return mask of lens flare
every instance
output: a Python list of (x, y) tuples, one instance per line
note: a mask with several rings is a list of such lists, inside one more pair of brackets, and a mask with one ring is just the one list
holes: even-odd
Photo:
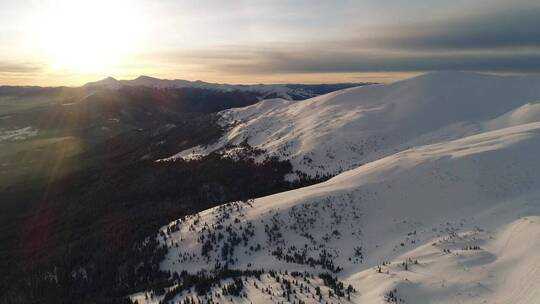
[(32, 26), (34, 30), (40, 51), (52, 70), (63, 70), (72, 72), (105, 73), (116, 66), (126, 62), (129, 58), (141, 44), (141, 37), (144, 30), (144, 17), (139, 8), (129, 1), (106, 1), (102, 0), (84, 1), (52, 1), (44, 5), (34, 20)]

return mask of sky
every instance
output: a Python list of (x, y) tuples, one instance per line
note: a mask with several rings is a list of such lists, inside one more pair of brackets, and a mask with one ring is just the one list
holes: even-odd
[(75, 86), (110, 76), (120, 79), (128, 79), (143, 75), (163, 78), (235, 83), (314, 83), (376, 81), (389, 82), (429, 71), (448, 70), (463, 70), (511, 74), (540, 73), (540, 1), (536, 0), (295, 0), (91, 0), (1, 0), (0, 5), (0, 85)]

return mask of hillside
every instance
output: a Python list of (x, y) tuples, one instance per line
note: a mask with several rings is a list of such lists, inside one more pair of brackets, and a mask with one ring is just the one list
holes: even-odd
[(299, 102), (292, 102), (281, 99), (267, 100), (244, 108), (227, 110), (220, 113), (222, 126), (229, 129), (218, 142), (208, 146), (200, 146), (180, 152), (167, 159), (172, 160), (177, 158), (192, 159), (216, 150), (226, 156), (242, 155), (242, 147), (247, 145), (271, 155), (290, 160), (298, 175), (318, 176), (333, 175), (408, 148), (466, 136), (535, 120), (538, 116), (538, 107), (533, 103), (540, 101), (540, 76), (523, 76), (505, 77), (472, 73), (450, 72), (437, 72), (390, 84), (352, 88), (327, 94)]
[[(161, 229), (159, 240), (169, 248), (161, 268), (179, 274), (183, 271), (194, 274), (202, 270), (219, 272), (224, 269), (253, 270), (266, 269), (260, 276), (246, 275), (245, 291), (248, 302), (273, 302), (286, 301), (289, 293), (281, 284), (275, 284), (276, 273), (284, 275), (282, 279), (301, 280), (311, 290), (302, 292), (293, 286), (292, 299), (312, 303), (318, 302), (315, 287), (323, 288), (323, 300), (333, 302), (348, 302), (346, 295), (329, 297), (324, 280), (316, 278), (319, 273), (328, 273), (354, 288), (349, 300), (355, 303), (382, 303), (395, 297), (405, 303), (449, 303), (458, 298), (463, 304), (497, 300), (501, 303), (530, 303), (539, 287), (537, 265), (539, 246), (535, 240), (540, 234), (539, 218), (540, 154), (540, 123), (536, 122), (484, 133), (456, 140), (412, 148), (343, 173), (324, 183), (249, 201), (232, 203), (175, 221)], [(243, 302), (242, 297), (227, 297), (216, 285), (210, 294), (216, 302)], [(175, 301), (191, 297), (204, 298), (203, 293), (188, 289), (174, 297)], [(137, 293), (133, 298), (145, 304), (145, 296)], [(292, 271), (297, 271), (296, 277), (290, 277)], [(159, 300), (158, 296), (149, 299)]]
[[(262, 98), (261, 92), (221, 91), (198, 88), (159, 88), (143, 86), (126, 86), (116, 89), (104, 87), (55, 88), (0, 86), (0, 221), (2, 225), (0, 232), (0, 303), (58, 303), (59, 298), (64, 303), (116, 303), (123, 300), (125, 295), (145, 288), (163, 279), (157, 266), (162, 256), (155, 243), (144, 240), (171, 220), (230, 201), (267, 195), (318, 182), (313, 180), (295, 184), (285, 181), (285, 175), (292, 172), (289, 162), (270, 159), (264, 163), (254, 164), (249, 161), (232, 161), (213, 155), (195, 162), (156, 163), (155, 161), (185, 149), (219, 139), (224, 130), (216, 123), (215, 111), (254, 104)], [(148, 265), (142, 276), (139, 265)], [(82, 268), (85, 275), (76, 275)]]
[[(216, 90), (205, 86), (161, 87), (129, 85), (110, 88), (107, 85), (118, 81), (110, 78), (96, 84), (76, 88), (60, 87), (53, 88), (0, 86), (0, 147), (3, 151), (0, 155), (0, 190), (19, 185), (23, 181), (28, 184), (36, 178), (48, 178), (49, 172), (48, 164), (55, 163), (47, 161), (36, 166), (36, 160), (41, 158), (47, 160), (54, 154), (62, 155), (59, 162), (83, 152), (92, 153), (99, 157), (102, 153), (90, 152), (94, 148), (105, 145), (107, 141), (122, 142), (112, 153), (121, 154), (127, 153), (124, 158), (135, 159), (155, 159), (167, 157), (179, 150), (191, 147), (190, 143), (184, 142), (185, 127), (189, 126), (199, 133), (199, 142), (206, 142), (205, 130), (208, 126), (208, 117), (221, 110), (252, 105), (267, 96), (267, 92), (260, 92), (251, 90)], [(311, 96), (342, 88), (340, 85), (309, 85)], [(80, 160), (76, 160), (74, 165), (65, 166), (68, 171), (88, 162), (87, 158)], [(57, 153), (59, 147), (63, 142), (66, 152)], [(132, 150), (142, 148), (148, 150), (141, 155), (139, 151)], [(144, 83), (145, 78), (140, 78), (135, 84)], [(212, 122), (214, 129), (221, 128)], [(295, 87), (306, 87), (302, 85), (289, 85)], [(162, 80), (152, 79), (158, 82)]]
[(218, 153), (223, 159), (259, 161), (273, 155), (290, 161), (298, 176), (319, 176), (343, 172), (325, 182), (252, 200), (234, 202), (179, 219), (160, 229), (157, 238), (167, 252), (159, 268), (170, 274), (170, 286), (158, 286), (129, 296), (139, 303), (242, 303), (246, 302), (267, 303), (285, 302), (308, 303), (437, 303), (529, 303), (537, 298), (539, 245), (535, 240), (539, 235), (540, 161), (540, 77), (503, 77), (480, 74), (445, 72), (428, 74), (393, 84), (347, 89), (303, 101), (268, 100), (248, 107), (220, 112), (220, 124), (228, 130), (216, 143), (191, 148), (163, 161), (174, 163), (182, 159), (193, 161)]

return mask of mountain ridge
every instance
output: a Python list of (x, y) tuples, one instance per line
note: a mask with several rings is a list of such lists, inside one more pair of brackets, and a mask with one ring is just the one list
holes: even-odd
[[(214, 151), (233, 157), (238, 151), (237, 147), (244, 142), (255, 148), (265, 151), (265, 156), (277, 156), (282, 159), (289, 159), (300, 175), (319, 176), (332, 175), (412, 146), (432, 143), (444, 139), (455, 139), (460, 136), (473, 134), (494, 125), (481, 124), (510, 112), (527, 103), (540, 100), (540, 76), (499, 76), (461, 72), (441, 72), (428, 74), (390, 84), (351, 88), (334, 92), (297, 102), (274, 99), (260, 102), (248, 107), (220, 112), (221, 124), (229, 130), (219, 141), (209, 146), (194, 147), (171, 156), (167, 160), (196, 158)], [(513, 123), (507, 119), (508, 127)]]
[[(496, 299), (503, 296), (506, 289), (499, 286), (506, 276), (523, 280), (523, 274), (514, 272), (498, 260), (512, 259), (520, 269), (535, 263), (537, 243), (525, 246), (527, 238), (540, 234), (540, 226), (535, 224), (540, 213), (539, 190), (540, 121), (473, 135), (465, 138), (412, 148), (343, 173), (323, 183), (243, 202), (237, 202), (213, 208), (171, 223), (161, 229), (159, 239), (169, 250), (160, 267), (172, 273), (213, 271), (228, 267), (241, 270), (257, 267), (278, 273), (289, 271), (318, 274), (329, 272), (358, 291), (350, 300), (335, 298), (338, 303), (385, 303), (390, 292), (397, 293), (407, 302), (431, 297), (436, 303), (458, 298), (465, 303), (473, 303), (477, 297)], [(269, 303), (287, 300), (282, 290), (266, 280), (246, 277), (248, 300)], [(512, 229), (515, 225), (528, 228), (513, 249), (500, 250), (508, 237), (517, 238), (517, 232)], [(175, 301), (204, 294), (187, 289), (174, 296)], [(315, 294), (297, 292), (296, 299), (316, 304)], [(431, 288), (431, 276), (447, 282), (448, 288)], [(460, 282), (480, 282), (481, 286), (471, 286), (471, 294)], [(142, 294), (131, 295), (140, 303), (147, 303)], [(509, 297), (514, 301), (531, 297), (525, 294)], [(322, 283), (313, 283), (312, 288), (326, 288)], [(467, 265), (468, 271), (463, 273), (457, 265)], [(230, 254), (222, 255), (223, 249), (232, 247)], [(219, 288), (211, 288), (212, 293), (221, 293)], [(333, 297), (325, 294), (323, 299), (331, 301)], [(271, 287), (272, 293), (260, 292)], [(213, 238), (222, 233), (224, 238)], [(240, 242), (233, 241), (236, 234)], [(161, 296), (151, 298), (158, 301)]]
[(228, 92), (233, 91), (239, 91), (256, 92), (262, 94), (262, 98), (278, 97), (293, 100), (305, 99), (311, 97), (334, 90), (328, 88), (342, 88), (351, 87), (359, 85), (367, 85), (373, 83), (346, 83), (324, 84), (237, 84), (211, 83), (198, 80), (192, 81), (180, 79), (161, 79), (149, 76), (141, 75), (134, 79), (130, 80), (120, 80), (110, 77), (97, 81), (87, 83), (82, 87), (91, 88), (101, 88), (118, 89), (127, 86), (141, 86), (164, 89), (197, 88)]
[[(342, 90), (302, 101), (293, 102), (282, 99), (267, 100), (248, 107), (221, 112), (221, 125), (228, 130), (219, 142), (186, 150), (167, 161), (180, 157), (188, 161), (206, 153), (220, 153), (223, 158), (243, 158), (245, 151), (261, 149), (262, 154), (250, 155), (256, 162), (275, 156), (288, 160), (298, 169), (307, 169), (294, 162), (294, 153), (279, 148), (305, 145), (304, 140), (311, 140), (312, 151), (298, 150), (305, 155), (323, 155), (311, 160), (312, 166), (336, 176), (319, 184), (245, 201), (232, 202), (181, 218), (161, 228), (155, 238), (168, 249), (160, 268), (170, 273), (176, 285), (161, 294), (146, 290), (129, 296), (141, 303), (190, 301), (201, 298), (218, 303), (239, 303), (246, 301), (261, 303), (291, 302), (312, 303), (449, 303), (457, 300), (463, 303), (499, 301), (503, 303), (527, 303), (537, 297), (540, 243), (532, 241), (540, 235), (540, 107), (540, 76), (506, 77), (478, 74), (445, 72), (425, 75), (392, 84)], [(337, 149), (330, 158), (325, 148), (335, 148), (359, 141), (369, 132), (376, 135), (395, 136), (393, 140), (380, 141), (380, 149), (371, 150), (372, 155), (338, 172), (319, 167), (327, 163), (349, 161), (351, 153)], [(187, 279), (201, 281), (203, 285), (185, 285)], [(231, 295), (227, 286), (234, 286), (241, 292)], [(206, 279), (214, 282), (206, 288), (202, 288)]]

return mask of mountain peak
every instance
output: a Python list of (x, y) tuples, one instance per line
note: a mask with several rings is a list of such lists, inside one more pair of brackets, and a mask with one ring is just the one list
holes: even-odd
[(118, 82), (119, 81), (115, 78), (111, 76), (110, 76), (100, 80), (93, 83), (96, 84), (114, 84)]
[[(99, 81), (87, 83), (84, 87), (105, 87), (111, 89), (118, 89), (125, 86), (130, 87), (130, 86), (147, 87), (164, 89), (197, 88), (222, 92), (241, 91), (252, 92), (260, 96), (260, 99), (278, 97), (286, 99), (293, 99), (297, 100), (312, 97), (323, 93), (333, 91), (342, 88), (356, 86), (352, 84), (328, 86), (322, 91), (316, 92), (309, 86), (297, 85), (297, 87), (290, 87), (284, 84), (277, 84), (239, 85), (220, 83), (211, 83), (200, 80), (193, 81), (180, 79), (161, 79), (145, 75), (141, 75), (136, 78), (129, 80), (117, 80), (111, 77)], [(365, 83), (361, 83), (357, 85), (365, 85)]]
[(162, 80), (160, 79), (153, 77), (145, 75), (141, 75), (134, 79), (135, 80)]
[(113, 77), (110, 76), (108, 77), (98, 81), (92, 82), (90, 82), (84, 85), (84, 86), (88, 87), (99, 86), (117, 86), (119, 82), (118, 80)]

